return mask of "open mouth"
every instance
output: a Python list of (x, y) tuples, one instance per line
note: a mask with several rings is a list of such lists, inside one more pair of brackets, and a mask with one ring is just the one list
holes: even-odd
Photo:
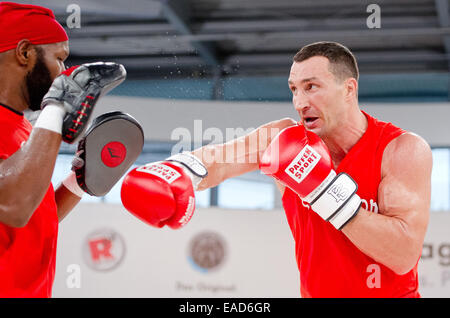
[(311, 123), (318, 119), (318, 117), (307, 117), (309, 118), (305, 118), (305, 122), (307, 123)]
[(311, 125), (315, 123), (318, 119), (318, 117), (308, 117), (304, 118), (304, 121), (305, 125)]

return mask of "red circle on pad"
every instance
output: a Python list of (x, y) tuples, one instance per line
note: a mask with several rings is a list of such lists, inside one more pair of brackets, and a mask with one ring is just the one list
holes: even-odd
[(101, 159), (103, 163), (107, 166), (112, 168), (117, 166), (121, 164), (124, 160), (126, 156), (126, 148), (122, 143), (114, 141), (109, 143), (104, 146), (101, 152)]

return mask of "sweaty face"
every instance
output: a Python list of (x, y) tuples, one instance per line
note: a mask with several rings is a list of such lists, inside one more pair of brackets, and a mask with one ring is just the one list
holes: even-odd
[(42, 53), (38, 53), (37, 60), (32, 70), (27, 74), (26, 79), (26, 83), (28, 92), (29, 100), (29, 108), (33, 111), (41, 110), (40, 109), (41, 102), (44, 96), (48, 91), (52, 83), (52, 79), (48, 68), (45, 63)]
[(322, 137), (322, 138), (333, 131), (339, 125), (340, 117), (345, 109), (345, 85), (337, 80), (334, 75), (329, 69), (329, 62), (327, 58), (320, 56), (315, 56), (301, 62), (294, 62), (292, 65), (289, 78), (289, 86), (293, 96), (293, 104), (299, 115), (302, 123), (306, 129), (312, 131)]
[(29, 99), (29, 108), (34, 111), (40, 110), (40, 105), (43, 98), (48, 91), (53, 81), (65, 68), (64, 62), (69, 55), (68, 42), (61, 42), (52, 44), (42, 45), (37, 49), (37, 57), (36, 62), (32, 70), (25, 77)]

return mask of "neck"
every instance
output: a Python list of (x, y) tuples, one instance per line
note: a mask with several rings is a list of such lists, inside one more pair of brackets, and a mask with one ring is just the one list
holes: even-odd
[(335, 169), (350, 150), (360, 139), (368, 128), (368, 122), (366, 116), (358, 109), (349, 116), (341, 121), (338, 128), (328, 134), (323, 139), (329, 150), (335, 167)]

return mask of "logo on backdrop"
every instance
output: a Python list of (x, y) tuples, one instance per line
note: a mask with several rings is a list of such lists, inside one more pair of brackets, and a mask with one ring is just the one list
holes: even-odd
[(224, 263), (227, 253), (225, 240), (217, 233), (208, 231), (206, 232), (202, 232), (193, 237), (190, 241), (189, 246), (189, 252), (188, 259), (192, 266), (198, 271), (206, 273), (213, 270), (216, 270)]
[(97, 271), (109, 271), (114, 269), (120, 265), (125, 255), (125, 242), (121, 235), (112, 229), (101, 229), (93, 232), (88, 235), (83, 244), (83, 258), (89, 267)]

